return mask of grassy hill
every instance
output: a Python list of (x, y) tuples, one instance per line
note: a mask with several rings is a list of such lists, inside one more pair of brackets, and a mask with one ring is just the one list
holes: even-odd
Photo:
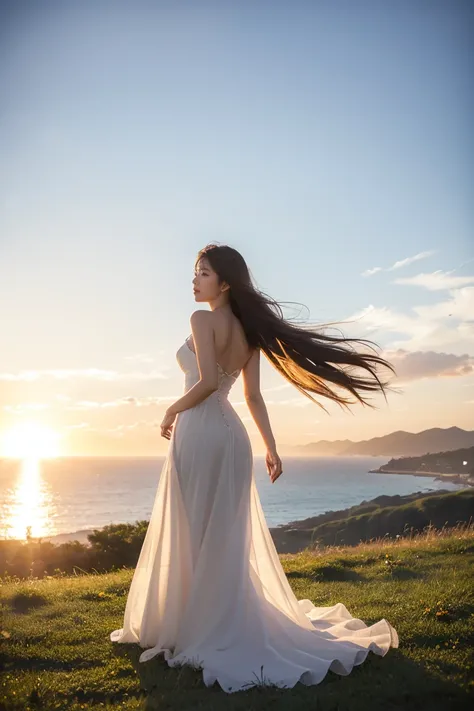
[[(454, 526), (460, 523), (471, 523), (474, 519), (474, 489), (465, 489), (454, 492), (434, 492), (392, 496), (382, 495), (346, 509), (326, 512), (317, 516), (269, 529), (279, 553), (295, 553), (308, 547), (323, 548), (330, 545), (356, 545), (382, 538), (408, 538), (430, 527), (438, 528)], [(41, 539), (29, 538), (25, 541), (19, 540), (0, 540), (0, 579), (11, 577), (28, 578), (49, 575), (83, 573), (107, 573), (136, 565), (149, 522), (144, 520), (133, 523), (109, 524), (88, 534), (89, 546), (74, 540), (57, 545)]]
[(442, 492), (416, 493), (405, 495), (381, 495), (370, 501), (366, 501), (347, 509), (327, 512), (318, 516), (294, 522), (272, 529), (272, 535), (279, 553), (295, 553), (309, 546), (354, 545), (386, 536), (393, 537), (416, 533), (420, 533), (429, 526), (439, 529), (456, 525), (461, 522), (469, 523), (474, 520), (474, 489), (463, 489), (453, 492)]
[(228, 696), (216, 685), (209, 689), (203, 684), (201, 672), (187, 668), (171, 669), (158, 657), (144, 664), (137, 663), (141, 649), (136, 645), (113, 645), (109, 640), (109, 633), (120, 626), (133, 569), (125, 569), (112, 573), (57, 577), (3, 582), (0, 593), (2, 646), (1, 659), (5, 667), (0, 694), (0, 707), (6, 711), (123, 709), (259, 711), (366, 711), (368, 704), (373, 711), (400, 710), (460, 711), (469, 708), (474, 700), (474, 593), (472, 584), (474, 527), (468, 524), (393, 541), (380, 540), (351, 547), (329, 547), (319, 552), (306, 551), (281, 557), (286, 574), (298, 598), (310, 598), (316, 605), (330, 605), (341, 600), (351, 613), (369, 624), (386, 617), (398, 631), (401, 647), (390, 650), (384, 658), (372, 654), (346, 678), (330, 672), (318, 686), (306, 687), (300, 684), (290, 691), (262, 686)]

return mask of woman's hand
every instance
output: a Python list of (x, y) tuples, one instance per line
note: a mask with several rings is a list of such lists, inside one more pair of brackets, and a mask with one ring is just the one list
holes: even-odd
[(272, 450), (268, 449), (266, 455), (266, 464), (268, 473), (273, 484), (276, 481), (282, 472), (282, 463), (280, 458), (276, 450)]
[(161, 430), (161, 436), (169, 440), (171, 437), (171, 432), (172, 434), (174, 420), (176, 419), (176, 413), (172, 413), (167, 410), (163, 419), (160, 426)]

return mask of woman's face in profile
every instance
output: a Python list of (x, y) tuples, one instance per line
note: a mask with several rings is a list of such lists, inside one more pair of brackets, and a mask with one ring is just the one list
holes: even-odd
[(217, 298), (219, 294), (218, 281), (218, 275), (212, 268), (206, 258), (201, 258), (195, 268), (193, 282), (194, 294), (196, 301), (209, 301)]

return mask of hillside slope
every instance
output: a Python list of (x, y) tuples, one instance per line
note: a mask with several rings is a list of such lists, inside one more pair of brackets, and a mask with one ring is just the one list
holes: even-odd
[(382, 658), (372, 654), (346, 678), (330, 672), (318, 686), (306, 687), (299, 684), (293, 689), (255, 688), (228, 697), (218, 687), (206, 688), (199, 670), (170, 668), (158, 657), (144, 664), (137, 663), (141, 649), (136, 645), (112, 645), (108, 633), (120, 626), (133, 571), (129, 568), (115, 573), (5, 583), (1, 590), (3, 648), (1, 661), (6, 665), (0, 695), (0, 706), (7, 711), (59, 710), (64, 711), (157, 709), (183, 711), (304, 711), (366, 711), (370, 698), (370, 709), (414, 711), (420, 709), (460, 711), (468, 708), (473, 696), (474, 593), (471, 582), (474, 547), (473, 526), (403, 541), (365, 544), (352, 548), (330, 548), (319, 554), (307, 552), (281, 557), (289, 582), (299, 599), (308, 598), (321, 607), (342, 601), (351, 613), (369, 624), (386, 617), (397, 630), (401, 645)]
[(295, 553), (308, 546), (347, 545), (354, 545), (384, 536), (405, 536), (409, 533), (420, 532), (429, 525), (439, 528), (455, 525), (459, 522), (468, 522), (474, 520), (474, 489), (462, 489), (455, 492), (431, 492), (424, 494), (416, 493), (403, 496), (399, 495), (391, 496), (383, 495), (344, 510), (334, 511), (271, 529), (272, 536), (279, 553)]

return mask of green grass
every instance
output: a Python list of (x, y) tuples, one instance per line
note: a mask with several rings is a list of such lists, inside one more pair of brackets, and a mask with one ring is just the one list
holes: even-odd
[(121, 626), (124, 607), (133, 571), (5, 582), (0, 593), (2, 656), (5, 667), (1, 680), (0, 707), (10, 711), (101, 709), (246, 710), (382, 711), (426, 709), (430, 711), (456, 711), (469, 708), (474, 701), (474, 593), (472, 584), (474, 543), (473, 525), (427, 533), (398, 541), (379, 541), (352, 547), (333, 547), (317, 553), (309, 551), (280, 557), (297, 598), (310, 598), (317, 606), (343, 602), (350, 612), (369, 624), (386, 617), (398, 631), (401, 645), (382, 658), (372, 653), (345, 678), (330, 671), (319, 685), (306, 687), (299, 683), (291, 691), (262, 686), (228, 695), (216, 684), (211, 689), (204, 686), (201, 672), (187, 667), (171, 669), (160, 657), (139, 665), (140, 647), (109, 642), (109, 632)]

